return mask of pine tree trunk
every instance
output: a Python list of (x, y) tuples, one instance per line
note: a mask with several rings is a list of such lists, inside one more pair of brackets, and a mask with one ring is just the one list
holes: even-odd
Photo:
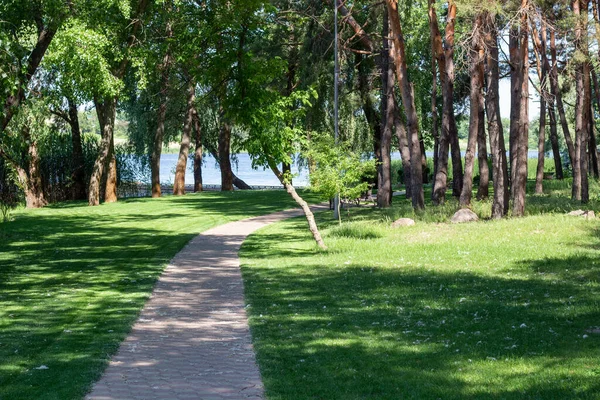
[(545, 133), (546, 125), (546, 104), (543, 94), (540, 98), (540, 110), (538, 148), (538, 157), (536, 173), (536, 177), (535, 194), (543, 194), (543, 181), (544, 175), (545, 153), (545, 143), (546, 137)]
[(384, 9), (383, 28), (382, 36), (383, 38), (383, 44), (381, 54), (381, 67), (380, 65), (382, 83), (381, 94), (381, 124), (382, 130), (380, 147), (381, 163), (378, 167), (378, 180), (377, 203), (380, 208), (386, 208), (390, 206), (392, 201), (391, 160), (391, 145), (392, 133), (394, 122), (394, 95), (393, 91), (394, 79), (393, 65), (390, 62), (390, 44), (388, 39), (389, 31), (389, 20), (386, 8)]
[[(489, 175), (488, 154), (486, 141), (485, 118), (485, 103), (483, 93), (479, 98), (479, 118), (478, 141), (477, 148), (478, 146), (478, 164), (480, 177), (477, 195), (477, 199), (481, 200), (489, 198)], [(480, 67), (482, 89), (485, 84), (484, 73), (485, 54), (484, 53), (482, 62)]]
[(550, 126), (550, 140), (552, 149), (553, 157), (555, 168), (555, 178), (559, 180), (564, 179), (564, 174), (563, 170), (558, 138), (557, 127), (556, 112), (553, 101), (548, 103), (548, 110)]
[(590, 73), (590, 67), (587, 59), (588, 55), (588, 36), (587, 21), (589, 5), (589, 0), (573, 0), (572, 5), (573, 11), (577, 19), (575, 29), (575, 51), (579, 52), (584, 59), (580, 61), (576, 61), (576, 92), (578, 95), (576, 100), (575, 115), (576, 134), (575, 157), (573, 168), (572, 200), (579, 200), (583, 203), (589, 202), (588, 172), (588, 165), (589, 161), (587, 152), (587, 148), (589, 140), (588, 132), (589, 128), (589, 123), (591, 116), (589, 115), (591, 98), (590, 93), (591, 88)]
[(412, 199), (411, 186), (411, 177), (410, 173), (411, 169), (411, 156), (408, 141), (408, 136), (406, 131), (405, 122), (401, 117), (399, 108), (397, 102), (394, 100), (394, 119), (395, 131), (398, 141), (401, 157), (403, 177), (405, 188), (405, 195), (407, 199)]
[(419, 145), (418, 122), (418, 118), (415, 106), (414, 92), (411, 83), (409, 82), (403, 36), (399, 17), (397, 0), (386, 0), (393, 36), (394, 55), (393, 59), (395, 64), (397, 80), (399, 85), (403, 105), (407, 119), (409, 145), (411, 157), (411, 183), (412, 205), (415, 210), (421, 210), (425, 208), (424, 203), (423, 184), (421, 162), (421, 150)]
[(511, 198), (514, 200), (514, 192), (516, 187), (517, 153), (518, 140), (520, 127), (521, 87), (522, 71), (520, 66), (522, 62), (519, 57), (519, 28), (516, 26), (512, 26), (509, 35), (509, 49), (510, 71), (511, 98), (510, 119), (509, 144), (510, 185)]
[(100, 184), (107, 168), (107, 163), (111, 161), (111, 145), (113, 138), (114, 126), (116, 115), (116, 97), (110, 97), (100, 101), (95, 99), (95, 106), (102, 134), (98, 155), (95, 161), (90, 179), (88, 194), (88, 202), (90, 206), (96, 206), (100, 204)]
[(481, 15), (478, 15), (474, 21), (471, 35), (470, 58), (469, 56), (470, 68), (470, 117), (468, 143), (465, 158), (465, 171), (463, 185), (459, 200), (460, 207), (470, 207), (472, 196), (473, 176), (475, 156), (475, 152), (478, 140), (480, 125), (480, 100), (482, 95), (483, 79), (480, 68), (484, 51), (481, 45), (479, 35), (481, 24)]
[[(521, 77), (519, 81), (521, 85), (520, 98), (520, 107), (519, 126), (516, 151), (516, 180), (513, 184), (514, 186), (513, 209), (513, 216), (523, 216), (525, 212), (526, 190), (528, 171), (528, 149), (529, 115), (528, 111), (529, 103), (529, 49), (528, 45), (529, 39), (529, 23), (527, 13), (522, 14), (520, 27), (519, 50), (519, 65)], [(528, 0), (522, 0), (521, 8), (525, 10), (528, 6)]]
[(488, 130), (490, 141), (490, 149), (492, 156), (493, 183), (494, 193), (494, 197), (492, 205), (492, 218), (501, 218), (507, 214), (509, 205), (509, 182), (506, 153), (505, 143), (500, 111), (499, 86), (499, 61), (498, 32), (493, 17), (488, 14), (484, 25), (485, 29), (484, 34), (485, 46), (487, 50), (485, 67), (486, 79), (486, 94), (485, 98), (487, 121), (488, 119)]
[(73, 200), (82, 200), (86, 199), (84, 159), (81, 134), (80, 126), (79, 122), (77, 104), (70, 98), (68, 98), (69, 112), (69, 123), (71, 128), (72, 138), (72, 154), (73, 170), (71, 175), (72, 187), (72, 196)]
[(552, 61), (551, 75), (550, 73), (552, 95), (556, 100), (556, 108), (558, 112), (564, 137), (565, 137), (565, 142), (567, 146), (569, 156), (570, 164), (573, 168), (575, 157), (575, 149), (572, 138), (570, 134), (569, 126), (566, 117), (561, 92), (559, 87), (558, 72), (558, 66), (555, 35), (555, 29), (550, 27), (550, 49)]
[(195, 81), (191, 79), (189, 80), (187, 92), (187, 101), (186, 118), (184, 124), (178, 159), (175, 176), (173, 192), (174, 195), (185, 195), (185, 176), (191, 139), (191, 132), (193, 128), (193, 119), (195, 96)]
[(595, 131), (594, 127), (595, 127), (594, 115), (593, 111), (592, 102), (590, 101), (589, 121), (588, 134), (589, 139), (588, 150), (588, 156), (591, 172), (596, 180), (600, 177), (600, 171), (598, 161), (597, 143), (596, 138)]
[(453, 180), (453, 195), (459, 196), (463, 185), (462, 159), (458, 142), (458, 137), (453, 107), (454, 75), (455, 75), (453, 58), (454, 50), (454, 36), (456, 13), (456, 6), (453, 1), (448, 1), (448, 13), (445, 34), (445, 50), (442, 46), (442, 40), (434, 7), (435, 1), (429, 0), (429, 19), (432, 42), (432, 48), (437, 59), (437, 63), (439, 67), (443, 101), (442, 112), (442, 128), (438, 146), (436, 170), (432, 200), (434, 204), (438, 205), (444, 203), (448, 179), (448, 153), (452, 148)]

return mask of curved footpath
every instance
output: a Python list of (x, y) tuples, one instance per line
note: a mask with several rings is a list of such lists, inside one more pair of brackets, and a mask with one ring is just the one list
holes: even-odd
[[(129, 334), (86, 400), (116, 400), (159, 399), (180, 400), (189, 399), (202, 400), (263, 398), (263, 386), (253, 350), (245, 307), (243, 285), (238, 254), (241, 244), (249, 234), (269, 224), (288, 218), (304, 215), (299, 208), (230, 223), (208, 230), (192, 240), (174, 257), (159, 279), (151, 296)], [(325, 204), (311, 207), (313, 211), (329, 209)]]

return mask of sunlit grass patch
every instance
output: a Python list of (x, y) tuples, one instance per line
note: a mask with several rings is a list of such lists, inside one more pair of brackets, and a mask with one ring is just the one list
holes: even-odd
[[(553, 207), (542, 203), (527, 217), (454, 225), (447, 223), (455, 208), (450, 200), (445, 207), (414, 215), (408, 201), (395, 197), (393, 209), (386, 211), (365, 208), (353, 210), (350, 225), (354, 236), (330, 234), (338, 229), (329, 212), (317, 215), (324, 230), (329, 251), (317, 251), (301, 219), (279, 223), (250, 236), (242, 248), (242, 263), (253, 338), (269, 399), (559, 399), (600, 399), (600, 334), (592, 333), (600, 318), (600, 223), (563, 214), (582, 205), (568, 201), (569, 194), (563, 189), (554, 201), (564, 206), (564, 212), (543, 213)], [(398, 229), (385, 228), (397, 217), (412, 217), (417, 225)], [(368, 240), (356, 238), (363, 226), (372, 226), (382, 236)], [(285, 234), (285, 242), (270, 241), (268, 247), (263, 247), (264, 238), (274, 238)], [(475, 203), (473, 207), (480, 216), (490, 204)]]
[[(191, 238), (210, 227), (230, 221), (295, 207), (293, 200), (283, 191), (236, 192), (229, 193), (210, 192), (157, 199), (133, 199), (92, 208), (82, 203), (60, 203), (38, 210), (16, 210), (13, 221), (0, 224), (0, 400), (81, 399), (100, 374), (128, 332), (166, 264)], [(309, 195), (308, 200), (316, 200)]]

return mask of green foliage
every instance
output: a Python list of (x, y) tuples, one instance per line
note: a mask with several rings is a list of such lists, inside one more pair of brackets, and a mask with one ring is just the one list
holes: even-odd
[(15, 209), (22, 199), (21, 193), (18, 186), (18, 180), (14, 171), (0, 158), (0, 222), (8, 222), (11, 218), (10, 214), (11, 210)]
[(56, 84), (64, 95), (83, 101), (90, 101), (96, 96), (102, 98), (116, 95), (122, 87), (122, 83), (112, 75), (110, 62), (106, 57), (114, 45), (108, 37), (97, 31), (88, 27), (88, 25), (80, 20), (71, 20), (55, 37), (44, 60), (44, 64), (53, 78)]
[(310, 178), (311, 190), (320, 194), (323, 198), (331, 199), (338, 193), (342, 199), (356, 199), (369, 188), (369, 184), (376, 172), (376, 160), (363, 160), (359, 155), (350, 150), (346, 143), (335, 144), (333, 139), (328, 135), (316, 135), (312, 137), (305, 155), (309, 159), (315, 163), (315, 169), (311, 171)]

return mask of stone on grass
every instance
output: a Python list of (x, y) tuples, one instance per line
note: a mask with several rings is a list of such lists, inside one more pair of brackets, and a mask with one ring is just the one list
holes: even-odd
[(479, 220), (478, 216), (472, 211), (469, 209), (461, 209), (455, 213), (451, 219), (452, 224), (453, 223), (461, 223), (474, 222)]
[(578, 216), (583, 217), (587, 219), (591, 219), (595, 218), (595, 212), (590, 210), (589, 211), (585, 211), (580, 209), (581, 210), (577, 210), (569, 212), (567, 215), (574, 216)]
[(415, 221), (413, 219), (407, 218), (401, 218), (393, 222), (391, 226), (394, 228), (396, 228), (406, 226), (411, 226), (415, 225)]

